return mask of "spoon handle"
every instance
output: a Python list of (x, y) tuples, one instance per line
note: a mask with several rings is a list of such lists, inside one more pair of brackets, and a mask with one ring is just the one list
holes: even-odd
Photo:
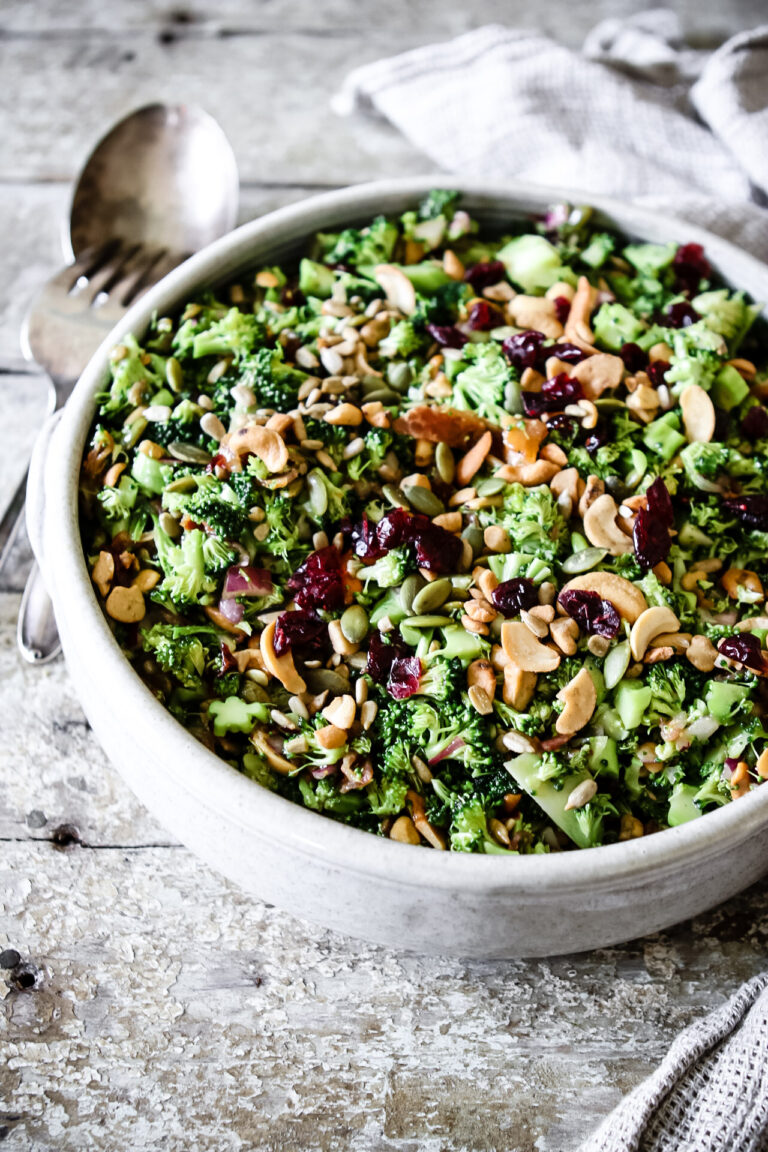
[(26, 469), (0, 521), (0, 574), (4, 571), (16, 537), (23, 521), (23, 516), (28, 472)]
[(61, 652), (61, 647), (51, 601), (44, 585), (39, 567), (35, 563), (30, 571), (25, 588), (18, 618), (17, 635), (18, 646), (23, 659), (29, 664), (40, 666), (54, 659)]

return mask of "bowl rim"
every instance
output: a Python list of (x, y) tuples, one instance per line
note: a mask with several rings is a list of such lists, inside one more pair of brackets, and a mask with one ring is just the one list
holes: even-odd
[[(768, 822), (768, 785), (691, 822), (634, 840), (573, 852), (504, 857), (469, 853), (409, 852), (406, 846), (340, 823), (263, 789), (200, 744), (155, 698), (121, 652), (94, 593), (80, 541), (77, 488), (82, 449), (107, 368), (109, 349), (130, 331), (143, 332), (154, 311), (171, 310), (204, 284), (230, 279), (229, 265), (257, 264), (260, 248), (268, 248), (277, 234), (296, 244), (322, 226), (322, 217), (334, 217), (325, 227), (374, 214), (383, 200), (413, 200), (434, 187), (457, 188), (474, 207), (507, 208), (512, 219), (558, 200), (589, 203), (627, 232), (703, 243), (714, 263), (736, 265), (747, 280), (763, 283), (768, 297), (768, 269), (748, 253), (701, 228), (662, 213), (578, 190), (521, 184), (499, 186), (453, 177), (429, 175), (365, 183), (313, 196), (245, 224), (191, 257), (137, 301), (101, 344), (78, 381), (54, 434), (44, 464), (45, 507), (42, 564), (60, 617), (67, 655), (81, 660), (81, 678), (95, 693), (109, 692), (113, 722), (151, 730), (151, 744), (166, 778), (217, 818), (235, 824), (251, 835), (285, 845), (286, 852), (405, 887), (447, 889), (467, 893), (509, 890), (542, 896), (591, 887), (606, 891), (681, 868), (685, 862), (719, 854), (751, 837)], [(87, 667), (83, 667), (82, 643), (89, 645)], [(56, 556), (55, 570), (45, 557)]]

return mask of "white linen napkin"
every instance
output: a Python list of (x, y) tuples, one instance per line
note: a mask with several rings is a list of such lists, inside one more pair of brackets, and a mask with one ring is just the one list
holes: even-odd
[(605, 20), (590, 33), (581, 53), (568, 50), (540, 34), (493, 25), (482, 27), (449, 42), (420, 48), (352, 71), (332, 103), (339, 114), (363, 111), (385, 117), (442, 169), (500, 182), (510, 179), (582, 189), (585, 194), (610, 194), (668, 210), (705, 226), (768, 260), (768, 211), (768, 170), (768, 25), (732, 38), (712, 55), (685, 49), (675, 14), (656, 9), (624, 20)]

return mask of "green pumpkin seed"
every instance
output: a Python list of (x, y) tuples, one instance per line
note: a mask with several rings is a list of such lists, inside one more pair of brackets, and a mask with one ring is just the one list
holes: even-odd
[(409, 615), (413, 609), (413, 605), (416, 595), (425, 587), (426, 582), (421, 575), (415, 573), (406, 577), (401, 586), (399, 596), (403, 610)]
[(197, 487), (197, 478), (193, 475), (186, 475), (172, 481), (166, 486), (165, 491), (170, 492), (181, 492), (190, 491)]
[(180, 363), (174, 356), (167, 358), (165, 371), (167, 383), (174, 393), (178, 393), (182, 391), (183, 385), (183, 374)]
[(349, 692), (349, 680), (333, 670), (324, 668), (310, 669), (305, 667), (303, 674), (309, 690), (315, 695), (327, 690), (333, 695), (341, 695)]
[(480, 482), (476, 487), (477, 495), (481, 497), (489, 497), (498, 495), (502, 493), (506, 486), (505, 480), (495, 477), (490, 477)]
[(426, 615), (412, 616), (402, 621), (401, 627), (412, 628), (418, 630), (445, 626), (449, 623), (449, 619), (444, 616), (434, 614)]
[(306, 482), (308, 493), (308, 500), (313, 516), (319, 519), (325, 514), (328, 504), (328, 494), (326, 486), (317, 471), (313, 469), (306, 475)]
[(206, 464), (211, 461), (211, 457), (209, 453), (200, 448), (195, 445), (177, 441), (173, 441), (168, 444), (168, 451), (170, 455), (184, 463), (197, 464)]
[(598, 399), (594, 402), (599, 411), (616, 411), (627, 408), (623, 401), (613, 397), (604, 397)]
[(425, 615), (434, 611), (442, 606), (448, 598), (452, 591), (450, 579), (442, 578), (426, 584), (414, 597), (412, 605), (412, 610), (416, 616)]
[(344, 636), (350, 643), (359, 644), (368, 633), (369, 625), (368, 615), (363, 607), (359, 605), (351, 605), (343, 614), (340, 619), (340, 627)]
[(387, 371), (387, 380), (390, 386), (398, 392), (403, 393), (409, 388), (413, 378), (413, 373), (407, 363), (399, 363), (390, 365)]
[(629, 666), (631, 655), (628, 641), (623, 641), (611, 649), (605, 658), (603, 666), (603, 673), (606, 689), (610, 690), (617, 686), (623, 678)]
[(365, 398), (365, 403), (378, 401), (386, 406), (399, 404), (401, 400), (401, 396), (393, 390), (388, 388), (380, 388), (366, 395)]
[(367, 398), (370, 393), (375, 391), (379, 391), (386, 386), (381, 377), (372, 375), (364, 375), (361, 381), (361, 388), (363, 395)]
[(409, 504), (419, 512), (430, 517), (438, 516), (445, 511), (445, 505), (430, 489), (417, 485), (411, 485), (401, 488)]
[(569, 575), (573, 575), (589, 571), (604, 559), (607, 554), (607, 550), (595, 547), (587, 547), (568, 556), (562, 564), (563, 571)]
[(481, 554), (484, 549), (484, 535), (482, 530), (476, 525), (470, 525), (462, 531), (461, 537), (469, 543), (472, 549), (474, 558)]
[(387, 484), (382, 487), (382, 494), (387, 501), (394, 507), (398, 507), (410, 510), (410, 506), (401, 489), (392, 484)]
[(443, 442), (439, 442), (436, 447), (435, 452), (435, 466), (439, 477), (444, 484), (449, 485), (453, 483), (455, 475), (455, 460), (452, 452), (449, 446)]

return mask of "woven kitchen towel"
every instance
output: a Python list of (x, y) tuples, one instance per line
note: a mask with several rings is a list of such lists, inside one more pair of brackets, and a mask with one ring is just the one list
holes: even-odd
[(510, 178), (542, 184), (568, 185), (593, 194), (604, 193), (632, 199), (695, 220), (768, 260), (768, 31), (768, 25), (736, 36), (711, 55), (685, 49), (674, 13), (655, 9), (624, 20), (603, 21), (587, 38), (582, 52), (573, 52), (534, 32), (487, 25), (446, 43), (426, 47), (355, 69), (333, 101), (336, 112), (368, 111), (390, 120), (412, 143), (443, 169), (500, 182)]
[(623, 1100), (578, 1152), (764, 1152), (768, 1146), (768, 975), (761, 975), (746, 983), (725, 1005), (688, 1027), (676, 1038), (659, 1069)]

